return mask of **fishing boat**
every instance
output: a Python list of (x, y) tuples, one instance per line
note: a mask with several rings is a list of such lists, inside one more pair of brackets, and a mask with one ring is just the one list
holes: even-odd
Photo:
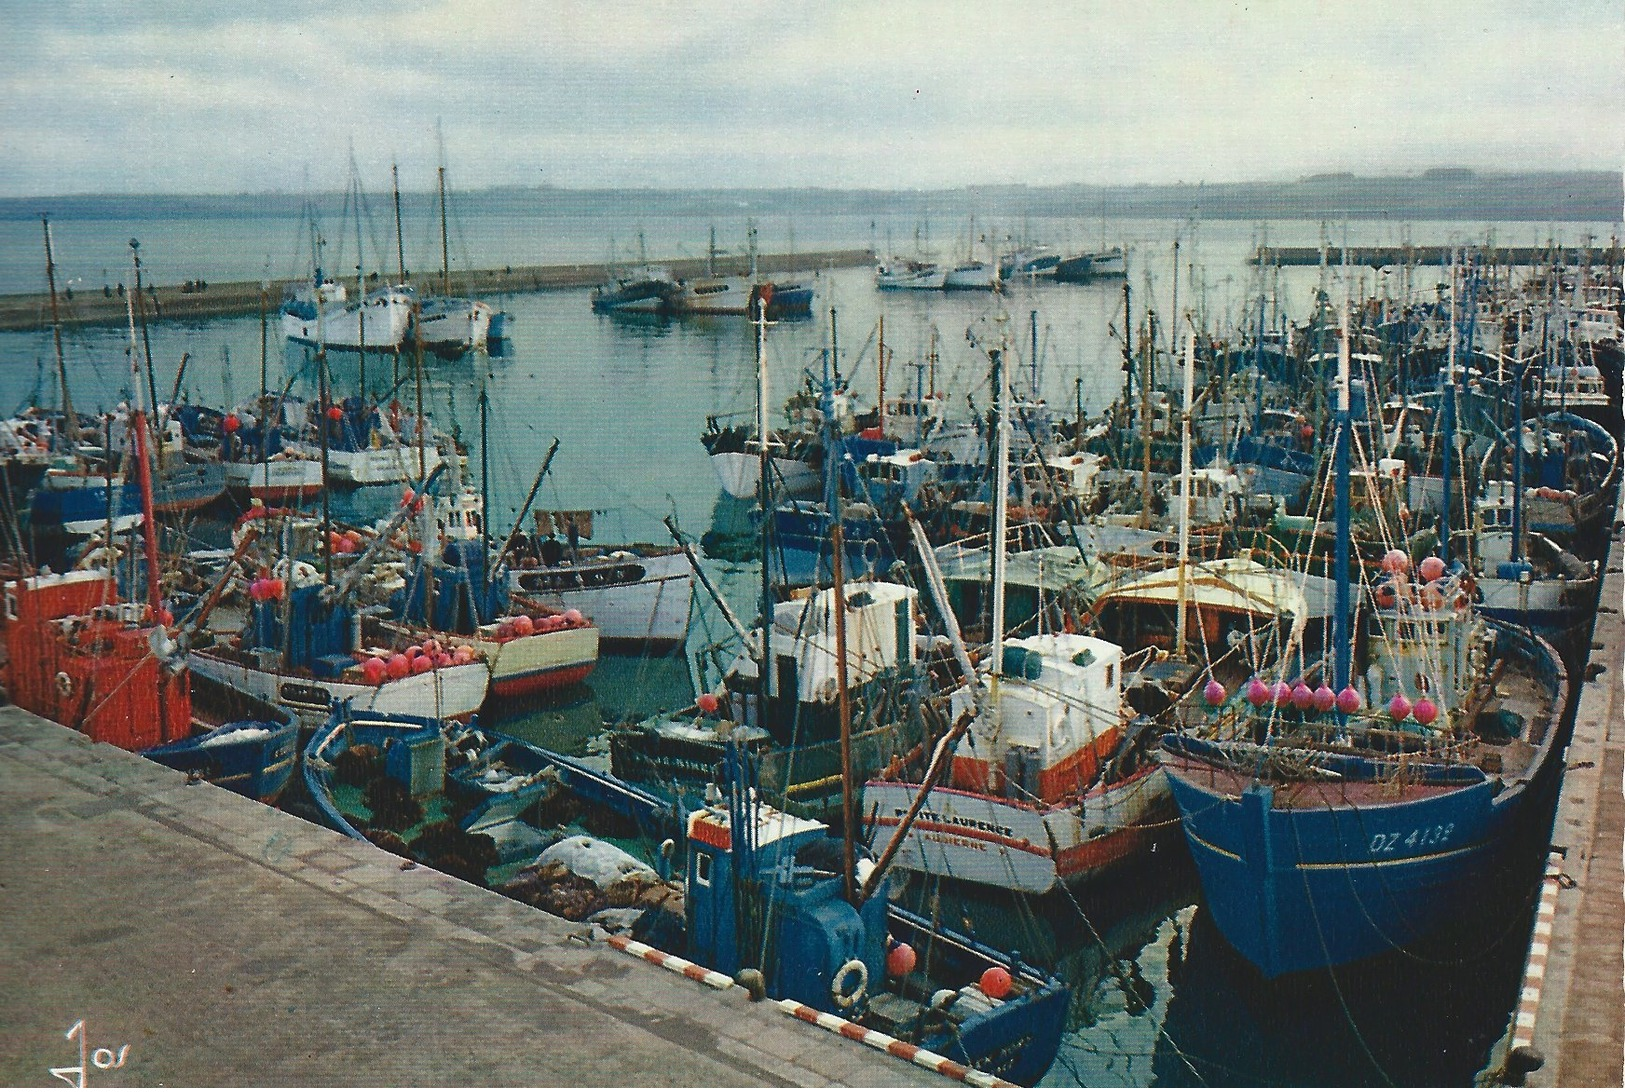
[(1062, 258), (1055, 266), (1052, 274), (1055, 280), (1063, 282), (1086, 283), (1095, 279), (1126, 277), (1126, 257), (1121, 245), (1105, 250), (1091, 251)]
[[(301, 441), (288, 443), (284, 449), (320, 461), (320, 429), (326, 429), (328, 475), (337, 486), (364, 486), (420, 480), (440, 466), (457, 457), (451, 438), (429, 432), (421, 444), (410, 434), (416, 431), (416, 417), (403, 414), (398, 404), (389, 406), (387, 414), (382, 407), (370, 406), (358, 397), (351, 397), (321, 413), (318, 406), (309, 407)], [(287, 399), (290, 408), (297, 412), (299, 400)]]
[[(1547, 535), (1583, 556), (1592, 556), (1605, 538), (1601, 533), (1617, 492), (1620, 463), (1619, 441), (1602, 426), (1570, 412), (1543, 413), (1520, 428), (1522, 453), (1516, 453), (1510, 431), (1485, 455), (1478, 471), (1484, 498), (1510, 506), (1516, 489), (1522, 485), (1523, 519), (1528, 530)], [(1522, 483), (1512, 479), (1514, 457), (1522, 459)]]
[[(796, 817), (760, 803), (746, 775), (732, 775), (725, 806), (713, 805), (688, 814), (684, 912), (685, 955), (703, 966), (730, 976), (754, 969), (767, 996), (853, 1022), (852, 1036), (872, 1030), (1016, 1084), (1034, 1084), (1047, 1072), (1059, 1048), (1071, 992), (1061, 981), (1007, 953), (998, 951), (891, 904), (885, 866), (864, 858), (822, 823)], [(735, 751), (727, 764), (732, 772), (744, 765)], [(750, 891), (748, 903), (735, 892)]]
[(190, 679), (176, 641), (142, 604), (122, 602), (111, 574), (99, 568), (63, 573), (41, 573), (7, 582), (4, 628), (8, 657), (0, 673), (9, 699), (14, 705), (87, 735), (263, 802), (275, 802), (294, 773), (297, 725), (289, 712), (241, 693)]
[(359, 301), (351, 301), (345, 285), (323, 276), (319, 268), (311, 285), (289, 294), (281, 308), (282, 329), (286, 338), (300, 344), (352, 351), (367, 349), (398, 350), (407, 340), (417, 299), (411, 286), (397, 285), (368, 291)]
[[(403, 588), (391, 598), (391, 618), (367, 618), (362, 634), (396, 650), (437, 652), (440, 645), (471, 652), (489, 665), (491, 676), (489, 698), (512, 702), (568, 687), (584, 680), (598, 663), (600, 631), (578, 609), (554, 610), (511, 597), (506, 574), (507, 548), (491, 554), (483, 532), (484, 499), (472, 488), (456, 487), (448, 498), (436, 498), (431, 517), (426, 507), (422, 541), (439, 543), (437, 550), (423, 551), (411, 562)], [(356, 563), (360, 572), (369, 564), (366, 554)], [(385, 664), (363, 664), (375, 673)]]
[(1244, 690), (1211, 693), (1205, 710), (1188, 701), (1182, 729), (1162, 737), (1162, 755), (1212, 919), (1230, 944), (1266, 978), (1336, 966), (1429, 942), (1469, 911), (1504, 896), (1517, 847), (1560, 768), (1559, 722), (1568, 693), (1568, 673), (1552, 646), (1527, 631), (1490, 622), (1473, 613), (1462, 570), (1435, 556), (1424, 559), (1413, 582), (1408, 557), (1397, 549), (1385, 558), (1385, 579), (1374, 589), (1360, 658), (1349, 619), (1348, 469), (1351, 443), (1350, 384), (1345, 332), (1335, 393), (1338, 606), (1326, 664), (1271, 683), (1267, 664)]
[[(723, 674), (723, 685), (686, 709), (615, 729), (609, 738), (613, 772), (624, 779), (695, 799), (711, 783), (730, 740), (741, 740), (756, 757), (762, 791), (779, 806), (815, 815), (828, 815), (839, 794), (839, 660), (835, 645), (837, 589), (829, 588), (801, 600), (776, 604), (765, 640), (761, 629), (741, 633), (745, 648)], [(842, 587), (846, 636), (846, 681), (859, 724), (852, 732), (852, 764), (860, 777), (876, 774), (917, 742), (920, 728), (908, 711), (907, 693), (924, 666), (917, 663), (913, 608), (918, 593), (904, 585), (878, 581), (852, 581)]]
[(645, 266), (612, 279), (593, 291), (591, 298), (591, 308), (595, 313), (664, 314), (670, 310), (670, 301), (680, 289), (678, 280), (665, 267)]
[(877, 265), (875, 272), (875, 287), (880, 290), (941, 290), (944, 286), (947, 272), (935, 262), (901, 258), (894, 258)]
[[(448, 208), (445, 165), (441, 165), (438, 170), (442, 263), (440, 295), (422, 297), (413, 316), (408, 336), (414, 343), (441, 356), (453, 357), (484, 348), (493, 337), (492, 327), (497, 315), (496, 309), (482, 301), (452, 295), (449, 259)], [(499, 325), (494, 339), (500, 340), (502, 333)]]
[[(986, 670), (976, 671), (958, 639), (957, 626), (922, 529), (914, 523), (916, 541), (957, 653), (966, 681), (950, 698), (955, 727), (941, 740), (931, 765), (919, 781), (879, 779), (865, 785), (863, 805), (877, 846), (885, 839), (888, 858), (913, 871), (1028, 893), (1044, 893), (1061, 884), (1078, 884), (1147, 850), (1174, 811), (1164, 778), (1151, 756), (1152, 725), (1121, 700), (1125, 668), (1122, 648), (1100, 638), (1071, 633), (1042, 633), (1006, 643), (1004, 635), (1009, 435), (1001, 384), (994, 387), (997, 437), (992, 543), (997, 543), (992, 568), (991, 639)], [(1002, 375), (995, 350), (993, 375)]]
[(682, 646), (686, 638), (694, 596), (695, 577), (691, 561), (680, 549), (649, 544), (568, 547), (539, 532), (511, 556), (507, 577), (509, 593), (555, 612), (576, 611), (594, 621), (603, 646), (645, 650), (656, 654)]
[(583, 803), (605, 806), (653, 842), (679, 832), (666, 802), (591, 770), (575, 760), (477, 725), (449, 725), (436, 718), (363, 712), (340, 703), (304, 749), (303, 778), (316, 821), (353, 839), (366, 841), (478, 885), (498, 887), (559, 838), (556, 830), (537, 816), (554, 796), (570, 797), (578, 813)]
[[(724, 492), (737, 499), (751, 499), (757, 496), (760, 473), (760, 440), (744, 425), (725, 425), (714, 415), (708, 418), (707, 429), (700, 439), (710, 457), (710, 463)], [(797, 430), (778, 430), (769, 434), (770, 480), (774, 491), (790, 497), (816, 490), (822, 479), (823, 448), (816, 436)]]

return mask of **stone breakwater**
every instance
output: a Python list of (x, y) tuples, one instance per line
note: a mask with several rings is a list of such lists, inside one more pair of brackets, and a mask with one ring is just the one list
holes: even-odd
[[(298, 283), (279, 280), (176, 285), (143, 286), (143, 305), (147, 321), (195, 321), (257, 314), (262, 306), (274, 316), (286, 292)], [(515, 266), (456, 272), (450, 280), (453, 294), (484, 297), (513, 293), (585, 288), (605, 283), (615, 269), (602, 263)], [(115, 291), (111, 296), (100, 291), (58, 295), (58, 310), (64, 326), (118, 324), (126, 321), (126, 299)], [(761, 255), (757, 261), (758, 272), (765, 276), (871, 264), (876, 259), (870, 250), (844, 250), (793, 254)], [(49, 294), (42, 292), (0, 296), (0, 332), (48, 329), (52, 320)], [(705, 275), (706, 259), (683, 259), (652, 261), (682, 279)], [(719, 276), (747, 273), (750, 266), (745, 258), (718, 259), (713, 266)], [(411, 279), (425, 295), (440, 291), (439, 275), (415, 275)]]

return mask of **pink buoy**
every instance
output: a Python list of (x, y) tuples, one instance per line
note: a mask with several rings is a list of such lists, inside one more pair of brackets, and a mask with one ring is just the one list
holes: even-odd
[(1307, 710), (1313, 703), (1313, 692), (1301, 679), (1291, 688), (1291, 701), (1294, 707), (1300, 710)]
[(1324, 683), (1313, 691), (1313, 706), (1322, 713), (1330, 711), (1336, 703), (1337, 697), (1330, 687)]
[(437, 652), (433, 657), (435, 667), (439, 668), (452, 666), (454, 660), (450, 654), (443, 652)]
[(431, 671), (434, 667), (434, 661), (428, 656), (420, 654), (411, 661), (411, 673), (415, 675), (422, 674)]
[(999, 966), (993, 966), (984, 971), (980, 977), (978, 984), (981, 990), (986, 996), (995, 1000), (1002, 1000), (1008, 993), (1012, 984), (1011, 976), (1007, 970)]
[(905, 943), (897, 943), (886, 955), (886, 969), (889, 976), (895, 978), (900, 978), (910, 974), (917, 964), (917, 954), (911, 946)]
[(438, 640), (432, 638), (423, 642), (422, 653), (432, 656), (436, 655), (441, 650), (441, 646)]
[(1438, 708), (1432, 700), (1424, 696), (1418, 699), (1414, 706), (1413, 715), (1417, 722), (1425, 726), (1431, 724), (1437, 717), (1439, 712)]
[(422, 646), (416, 644), (408, 647), (404, 652), (409, 661), (414, 660), (423, 654), (424, 650)]
[(257, 578), (249, 583), (248, 593), (253, 602), (264, 602), (268, 597), (267, 587), (268, 581), (264, 578)]
[(1246, 689), (1246, 700), (1254, 706), (1261, 706), (1270, 700), (1271, 694), (1270, 688), (1260, 679), (1254, 678), (1249, 683)]
[(1359, 693), (1351, 686), (1347, 686), (1336, 695), (1336, 702), (1338, 710), (1345, 714), (1352, 714), (1358, 711), (1363, 703)]
[(529, 615), (519, 615), (514, 618), (512, 625), (514, 633), (518, 636), (528, 636), (535, 632), (535, 623)]
[(1403, 720), (1411, 713), (1412, 707), (1411, 703), (1402, 693), (1396, 693), (1389, 702), (1388, 709), (1390, 716), (1397, 721)]
[(283, 597), (286, 589), (286, 584), (284, 580), (280, 578), (271, 578), (268, 583), (268, 594), (270, 599), (279, 599)]
[(390, 679), (399, 679), (405, 677), (410, 673), (410, 662), (404, 654), (396, 653), (390, 657), (386, 664), (386, 673)]
[(1391, 549), (1384, 554), (1381, 563), (1382, 569), (1390, 573), (1399, 574), (1407, 572), (1410, 566), (1410, 559), (1404, 551), (1397, 549)]
[(1419, 572), (1424, 580), (1433, 581), (1443, 576), (1446, 567), (1444, 561), (1439, 557), (1430, 555), (1422, 560), (1419, 566)]
[(1272, 687), (1271, 696), (1275, 706), (1283, 706), (1291, 702), (1292, 690), (1290, 685), (1284, 681), (1279, 681)]
[(1391, 609), (1396, 605), (1397, 599), (1396, 589), (1392, 583), (1385, 583), (1377, 586), (1375, 590), (1375, 596), (1378, 607), (1385, 610)]
[(458, 647), (454, 650), (453, 657), (454, 663), (459, 664), (464, 664), (472, 662), (474, 657), (474, 650), (471, 646), (463, 645)]
[(498, 624), (496, 632), (496, 636), (499, 641), (507, 641), (513, 639), (515, 635), (515, 631), (514, 624), (509, 621), (504, 621)]
[(585, 621), (584, 616), (580, 610), (574, 608), (570, 608), (564, 612), (564, 618), (571, 626), (580, 625)]
[(697, 707), (704, 715), (714, 715), (718, 710), (720, 703), (717, 695), (710, 693), (701, 693), (696, 700)]
[(379, 686), (387, 676), (387, 666), (384, 660), (378, 657), (371, 657), (361, 663), (361, 669), (364, 680), (370, 686)]
[(1204, 687), (1203, 694), (1205, 700), (1211, 706), (1217, 706), (1223, 703), (1227, 696), (1226, 688), (1215, 679), (1210, 678)]

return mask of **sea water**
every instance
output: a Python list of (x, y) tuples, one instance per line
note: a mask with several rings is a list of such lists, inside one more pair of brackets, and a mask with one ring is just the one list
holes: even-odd
[[(904, 899), (942, 921), (1061, 968), (1075, 989), (1068, 1039), (1047, 1084), (1465, 1084), (1481, 1065), (1513, 1002), (1526, 923), (1488, 931), (1477, 954), (1439, 966), (1399, 957), (1285, 984), (1265, 984), (1229, 950), (1204, 914), (1190, 861), (1175, 837), (1147, 865), (1081, 893), (1028, 901), (911, 884)], [(755, 415), (755, 331), (744, 319), (627, 320), (593, 314), (583, 289), (494, 298), (512, 317), (506, 351), (423, 361), (423, 399), (436, 422), (468, 443), (473, 484), (490, 477), (490, 527), (507, 531), (552, 439), (561, 443), (535, 507), (596, 510), (593, 542), (668, 542), (662, 519), (671, 515), (691, 540), (716, 527), (750, 530), (749, 508), (722, 495), (699, 438), (709, 415)], [(1017, 389), (1035, 388), (1062, 415), (1099, 413), (1123, 388), (1124, 280), (1078, 285), (1013, 283), (1007, 293), (877, 293), (867, 268), (805, 271), (817, 287), (812, 318), (775, 324), (767, 331), (768, 397), (776, 408), (793, 390), (838, 372), (867, 408), (877, 395), (880, 320), (884, 315), (888, 394), (912, 390), (934, 377), (956, 417), (989, 408), (987, 349), (1002, 345)], [(1334, 299), (1398, 289), (1398, 273), (1333, 267), (1259, 271), (1245, 262), (1255, 245), (1399, 243), (1531, 243), (1608, 235), (1609, 225), (1354, 222), (1349, 225), (1167, 221), (1100, 222), (1084, 219), (1023, 223), (1026, 237), (1083, 248), (1127, 244), (1133, 324), (1152, 306), (1166, 331), (1188, 312), (1202, 329), (1252, 328), (1259, 290), (1271, 296), (1268, 319), (1304, 317), (1318, 288)], [(98, 292), (102, 283), (129, 283), (127, 239), (138, 236), (151, 281), (298, 276), (308, 230), (293, 218), (86, 222), (54, 224), (60, 285)], [(597, 751), (605, 724), (691, 703), (695, 678), (731, 656), (730, 634), (701, 592), (688, 652), (660, 658), (605, 657), (587, 684), (504, 728), (577, 755)], [(457, 237), (478, 244), (473, 266), (604, 260), (613, 234), (620, 259), (641, 229), (650, 257), (704, 254), (708, 223), (697, 215), (638, 220), (612, 209), (591, 222), (464, 220)], [(184, 358), (184, 395), (210, 405), (233, 405), (261, 391), (261, 319), (250, 316), (149, 329), (156, 385), (166, 399)], [(77, 410), (96, 412), (133, 397), (128, 330), (114, 326), (66, 330), (66, 366)], [(0, 411), (58, 401), (52, 338), (44, 331), (0, 334)], [(359, 391), (412, 408), (418, 396), (418, 362), (409, 355), (332, 353), (327, 359), (336, 396)], [(913, 226), (859, 214), (796, 220), (801, 248), (875, 247), (912, 253)], [(44, 286), (37, 222), (0, 223), (0, 291), (36, 291)], [(270, 388), (316, 396), (315, 353), (284, 342), (273, 312), (262, 366)], [(760, 572), (753, 563), (707, 561), (707, 570), (746, 619), (754, 614)], [(399, 501), (399, 486), (335, 495), (339, 518), (376, 519)], [(942, 260), (976, 253), (976, 240), (942, 233), (931, 247)], [(1449, 280), (1439, 269), (1417, 271), (1414, 286)], [(720, 226), (724, 237), (743, 236), (743, 216)], [(409, 232), (407, 247), (420, 257), (434, 250)], [(480, 393), (490, 404), (481, 451)], [(786, 248), (762, 227), (764, 250)], [(219, 533), (195, 525), (200, 542)]]

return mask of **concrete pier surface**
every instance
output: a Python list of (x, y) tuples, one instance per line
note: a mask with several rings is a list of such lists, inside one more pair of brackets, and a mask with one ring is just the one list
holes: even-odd
[[(276, 334), (280, 337), (279, 307), (292, 281), (209, 283), (200, 291), (173, 285), (144, 286), (142, 296), (147, 321), (188, 321), (257, 315), (264, 306)], [(453, 294), (484, 297), (513, 293), (590, 287), (604, 284), (615, 270), (603, 263), (587, 263), (507, 267), (453, 272), (450, 286)], [(65, 326), (119, 324), (127, 322), (127, 305), (123, 295), (81, 290), (70, 297), (58, 293), (58, 320)], [(762, 276), (785, 273), (806, 275), (815, 270), (873, 264), (875, 257), (869, 250), (832, 251), (758, 256), (757, 269)], [(0, 295), (0, 331), (48, 329), (53, 319), (48, 293)], [(681, 279), (706, 275), (707, 259), (652, 261)], [(717, 275), (739, 275), (749, 272), (748, 260), (738, 257), (716, 258), (714, 266)], [(423, 296), (441, 293), (440, 275), (419, 273), (410, 278)], [(347, 286), (353, 295), (354, 279)]]
[[(1553, 851), (1518, 1018), (1526, 1023), (1525, 1037), (1545, 1062), (1527, 1077), (1528, 1084), (1549, 1087), (1620, 1087), (1625, 1084), (1625, 858), (1625, 613), (1625, 545), (1616, 527), (1592, 642), (1591, 671), (1602, 671), (1584, 684), (1566, 757), (1567, 767), (1552, 836)], [(1544, 957), (1544, 974), (1535, 973)]]
[(716, 991), (592, 941), (588, 930), (304, 822), (8, 707), (0, 710), (0, 1084), (40, 1086), (77, 1083), (81, 1067), (90, 1086), (580, 1085), (607, 1086), (921, 1085), (950, 1083), (943, 1077), (787, 1017), (771, 1004), (752, 1004), (742, 988)]

